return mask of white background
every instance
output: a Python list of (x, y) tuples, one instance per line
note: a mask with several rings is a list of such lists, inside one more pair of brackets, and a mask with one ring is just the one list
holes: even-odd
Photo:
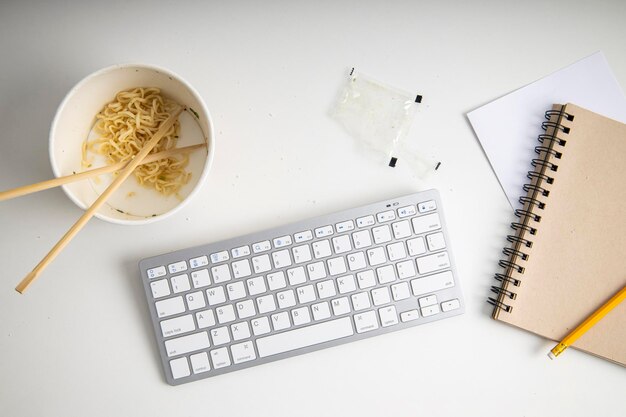
[[(117, 226), (93, 219), (23, 297), (12, 290), (81, 214), (59, 189), (0, 203), (0, 416), (173, 416), (466, 415), (499, 416), (592, 415), (623, 416), (626, 405), (626, 371), (621, 367), (571, 349), (553, 363), (545, 355), (553, 343), (492, 320), (486, 300), (512, 215), (510, 207), (465, 117), (465, 112), (601, 49), (622, 85), (626, 85), (626, 4), (622, 1), (504, 1), (198, 2), (105, 1), (0, 2), (0, 190), (51, 177), (47, 146), (48, 130), (57, 105), (75, 83), (94, 70), (119, 62), (147, 62), (168, 68), (188, 79), (206, 100), (216, 126), (217, 152), (211, 174), (198, 197), (179, 214), (158, 224), (137, 227)], [(468, 311), (462, 316), (177, 387), (165, 384), (137, 266), (139, 258), (206, 243), (433, 187), (441, 192)], [(408, 139), (413, 147), (442, 166), (422, 178), (401, 162), (394, 170), (363, 150), (327, 114), (352, 66), (384, 82), (425, 96)]]

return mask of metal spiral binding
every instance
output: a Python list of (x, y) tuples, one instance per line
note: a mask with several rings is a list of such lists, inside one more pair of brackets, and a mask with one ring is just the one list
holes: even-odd
[(536, 212), (545, 208), (546, 203), (538, 199), (542, 197), (548, 197), (550, 192), (546, 185), (554, 184), (554, 178), (547, 173), (557, 171), (558, 165), (549, 159), (562, 159), (562, 153), (555, 147), (564, 147), (566, 143), (564, 139), (557, 137), (557, 134), (569, 134), (570, 128), (560, 123), (564, 119), (570, 121), (574, 120), (574, 116), (564, 112), (564, 106), (559, 110), (550, 110), (545, 113), (545, 120), (541, 126), (545, 133), (538, 136), (539, 146), (535, 147), (534, 152), (540, 157), (532, 159), (531, 164), (534, 169), (526, 174), (531, 183), (524, 184), (523, 190), (528, 194), (519, 198), (523, 208), (515, 210), (515, 214), (520, 220), (511, 223), (511, 228), (515, 231), (515, 235), (508, 235), (507, 240), (511, 245), (502, 250), (507, 259), (501, 259), (498, 263), (500, 267), (504, 268), (504, 273), (495, 273), (495, 279), (500, 282), (500, 286), (492, 286), (491, 290), (497, 297), (489, 297), (487, 302), (495, 307), (494, 314), (500, 310), (511, 313), (513, 307), (506, 303), (507, 299), (514, 300), (518, 294), (510, 290), (509, 286), (517, 287), (521, 286), (521, 280), (513, 277), (513, 273), (524, 274), (525, 269), (522, 263), (530, 257), (522, 249), (532, 247), (533, 242), (526, 235), (536, 235), (537, 229), (533, 224), (541, 222), (541, 215)]

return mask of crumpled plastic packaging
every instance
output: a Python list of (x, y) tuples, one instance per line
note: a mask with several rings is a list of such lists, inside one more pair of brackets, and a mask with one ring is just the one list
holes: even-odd
[(383, 155), (390, 166), (394, 166), (397, 160), (407, 161), (421, 176), (427, 171), (432, 169), (434, 165), (408, 148), (404, 141), (414, 120), (421, 97), (397, 89), (383, 84), (353, 69), (331, 112), (331, 116), (344, 127), (347, 132), (361, 143)]

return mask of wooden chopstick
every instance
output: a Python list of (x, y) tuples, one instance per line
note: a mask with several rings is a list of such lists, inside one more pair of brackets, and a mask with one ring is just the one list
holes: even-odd
[(180, 107), (164, 121), (151, 139), (117, 176), (109, 186), (85, 212), (78, 220), (39, 263), (15, 288), (17, 292), (22, 293), (26, 290), (45, 268), (63, 249), (71, 240), (93, 216), (97, 210), (135, 169), (173, 125), (177, 119), (178, 115), (186, 108)]
[[(131, 161), (125, 161), (74, 174), (19, 187), (9, 190), (0, 192), (0, 201), (2, 201), (14, 198), (36, 192), (52, 188), (69, 183), (85, 179), (112, 172), (118, 171), (124, 168)], [(149, 155), (139, 164), (141, 165), (167, 158), (180, 153), (189, 152), (202, 147), (206, 147), (205, 143), (180, 148), (176, 148)]]

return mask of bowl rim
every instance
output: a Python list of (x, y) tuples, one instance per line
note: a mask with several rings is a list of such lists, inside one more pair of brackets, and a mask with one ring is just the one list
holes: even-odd
[[(184, 200), (168, 211), (157, 216), (141, 219), (116, 219), (96, 212), (94, 216), (104, 221), (116, 224), (127, 225), (140, 225), (152, 223), (166, 219), (180, 210), (190, 202), (198, 193), (208, 176), (213, 161), (215, 150), (215, 139), (213, 121), (206, 104), (197, 90), (181, 76), (170, 70), (154, 64), (136, 63), (131, 62), (111, 65), (100, 69), (87, 75), (72, 87), (62, 100), (57, 109), (50, 128), (49, 137), (49, 156), (54, 176), (58, 178), (61, 174), (55, 157), (54, 148), (55, 142), (54, 138), (58, 127), (58, 123), (62, 113), (75, 93), (93, 78), (112, 71), (127, 68), (140, 68), (158, 71), (171, 77), (186, 87), (197, 100), (206, 116), (208, 128), (207, 136), (207, 156), (198, 182)], [(86, 210), (87, 206), (70, 191), (64, 184), (62, 188), (64, 192), (79, 208)]]

